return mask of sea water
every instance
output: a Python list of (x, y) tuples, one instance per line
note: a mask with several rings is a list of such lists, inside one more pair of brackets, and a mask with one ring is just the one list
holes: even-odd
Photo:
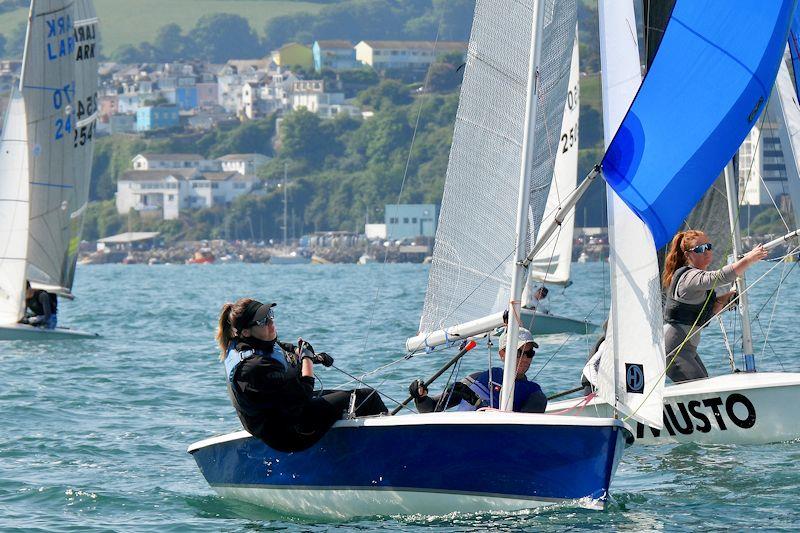
[[(454, 531), (589, 528), (641, 531), (657, 529), (794, 528), (800, 521), (800, 442), (752, 446), (671, 445), (628, 448), (612, 485), (613, 500), (604, 512), (557, 507), (531, 512), (445, 516), (377, 517), (342, 523), (320, 522), (279, 515), (251, 505), (220, 499), (208, 486), (185, 448), (194, 441), (241, 428), (226, 394), (223, 373), (213, 337), (221, 304), (245, 296), (279, 304), (275, 311), (279, 335), (290, 342), (301, 336), (336, 357), (336, 365), (357, 375), (389, 364), (384, 370), (363, 379), (394, 399), (405, 398), (410, 380), (427, 377), (452, 356), (450, 351), (403, 359), (403, 341), (416, 332), (427, 280), (428, 266), (403, 264), (274, 266), (237, 263), (233, 265), (79, 266), (75, 285), (76, 301), (60, 303), (59, 321), (63, 325), (100, 333), (103, 339), (40, 343), (0, 342), (2, 431), (0, 435), (0, 531), (152, 531), (321, 530)], [(759, 370), (800, 371), (797, 346), (800, 282), (794, 264), (780, 264), (751, 292), (752, 309), (760, 312), (753, 328)], [(540, 347), (529, 373), (549, 394), (574, 387), (593, 336), (561, 335), (539, 338)], [(601, 324), (608, 305), (607, 264), (590, 263), (573, 265), (573, 287), (551, 290), (551, 311)], [(728, 372), (727, 353), (714, 326), (705, 331), (701, 352), (712, 375)], [(484, 346), (474, 350), (459, 369), (460, 376), (485, 367), (489, 358)], [(346, 384), (348, 379), (332, 368), (317, 372), (325, 388)], [(751, 270), (751, 280), (776, 265), (763, 263)], [(476, 463), (475, 473), (491, 483), (492, 473)], [(508, 443), (523, 454), (536, 443)], [(764, 332), (770, 329), (769, 343), (764, 344)], [(789, 275), (777, 291), (781, 275)], [(434, 394), (444, 384), (432, 385)]]

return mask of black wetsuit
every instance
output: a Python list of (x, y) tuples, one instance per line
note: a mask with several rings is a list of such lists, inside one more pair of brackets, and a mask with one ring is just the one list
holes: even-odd
[[(294, 345), (278, 342), (266, 342), (250, 338), (245, 342), (239, 342), (234, 349), (242, 351), (253, 349), (255, 354), (243, 360), (235, 369), (229, 388), (234, 406), (245, 429), (262, 440), (271, 447), (280, 451), (300, 451), (306, 449), (318, 441), (336, 421), (342, 418), (349, 406), (351, 390), (314, 392), (314, 378), (301, 376), (301, 365), (294, 354)], [(374, 415), (386, 412), (386, 408), (378, 394), (370, 389), (357, 389), (356, 394), (356, 416)]]
[(57, 296), (42, 290), (35, 290), (32, 297), (26, 299), (26, 305), (32, 315), (28, 320), (28, 323), (44, 327), (48, 327), (52, 317), (57, 315)]

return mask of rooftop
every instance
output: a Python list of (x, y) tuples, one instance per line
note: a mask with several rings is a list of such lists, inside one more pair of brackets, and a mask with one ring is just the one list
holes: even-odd
[(138, 155), (149, 160), (158, 161), (201, 161), (206, 159), (199, 154), (183, 153), (169, 153), (165, 154), (151, 153), (142, 153)]
[(420, 49), (431, 50), (435, 49), (440, 50), (466, 50), (467, 46), (467, 42), (441, 41), (437, 42), (433, 41), (392, 41), (366, 40), (361, 42), (366, 44), (374, 49)]
[(246, 154), (228, 154), (224, 156), (217, 158), (218, 161), (226, 161), (247, 160), (256, 158), (261, 157), (267, 158), (269, 157), (263, 154), (253, 153), (248, 153)]
[(169, 170), (129, 170), (123, 173), (120, 177), (118, 181), (130, 181), (134, 182), (153, 181), (163, 181), (170, 177), (180, 180), (189, 179), (200, 173), (195, 169), (173, 169)]
[(320, 40), (316, 42), (320, 48), (353, 48), (353, 43), (349, 41), (345, 40)]

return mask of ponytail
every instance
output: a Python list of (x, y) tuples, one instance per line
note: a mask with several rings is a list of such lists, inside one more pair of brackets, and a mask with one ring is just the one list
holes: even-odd
[(248, 298), (242, 298), (233, 303), (229, 302), (223, 305), (219, 320), (218, 329), (216, 339), (221, 349), (220, 359), (224, 361), (229, 343), (239, 335), (236, 325), (239, 320), (245, 313), (247, 306), (255, 300)]
[(231, 319), (231, 314), (234, 304), (229, 302), (223, 305), (219, 321), (218, 331), (216, 337), (217, 340), (221, 349), (220, 359), (225, 360), (227, 348), (234, 335)]
[(705, 236), (704, 232), (697, 230), (679, 231), (672, 240), (668, 254), (666, 258), (662, 278), (662, 285), (665, 290), (670, 287), (674, 274), (677, 269), (686, 265), (687, 261), (685, 250), (692, 248), (700, 237)]

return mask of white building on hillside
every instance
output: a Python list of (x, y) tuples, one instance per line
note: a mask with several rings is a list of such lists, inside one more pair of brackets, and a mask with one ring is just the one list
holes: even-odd
[(134, 170), (124, 173), (117, 182), (116, 207), (120, 214), (128, 213), (132, 209), (159, 218), (169, 220), (178, 218), (182, 210), (202, 208), (228, 204), (238, 197), (251, 191), (258, 184), (258, 179), (251, 175), (243, 175), (237, 172), (202, 172), (197, 169), (154, 170)]
[(437, 57), (455, 51), (466, 54), (467, 43), (461, 42), (441, 41), (437, 42), (429, 41), (387, 41), (369, 40), (360, 42), (355, 46), (356, 60), (377, 70), (396, 69), (423, 69), (436, 61)]
[(249, 154), (231, 154), (220, 157), (216, 161), (220, 162), (222, 171), (227, 172), (237, 172), (244, 175), (255, 175), (259, 167), (267, 163), (271, 159), (265, 155), (254, 153)]

